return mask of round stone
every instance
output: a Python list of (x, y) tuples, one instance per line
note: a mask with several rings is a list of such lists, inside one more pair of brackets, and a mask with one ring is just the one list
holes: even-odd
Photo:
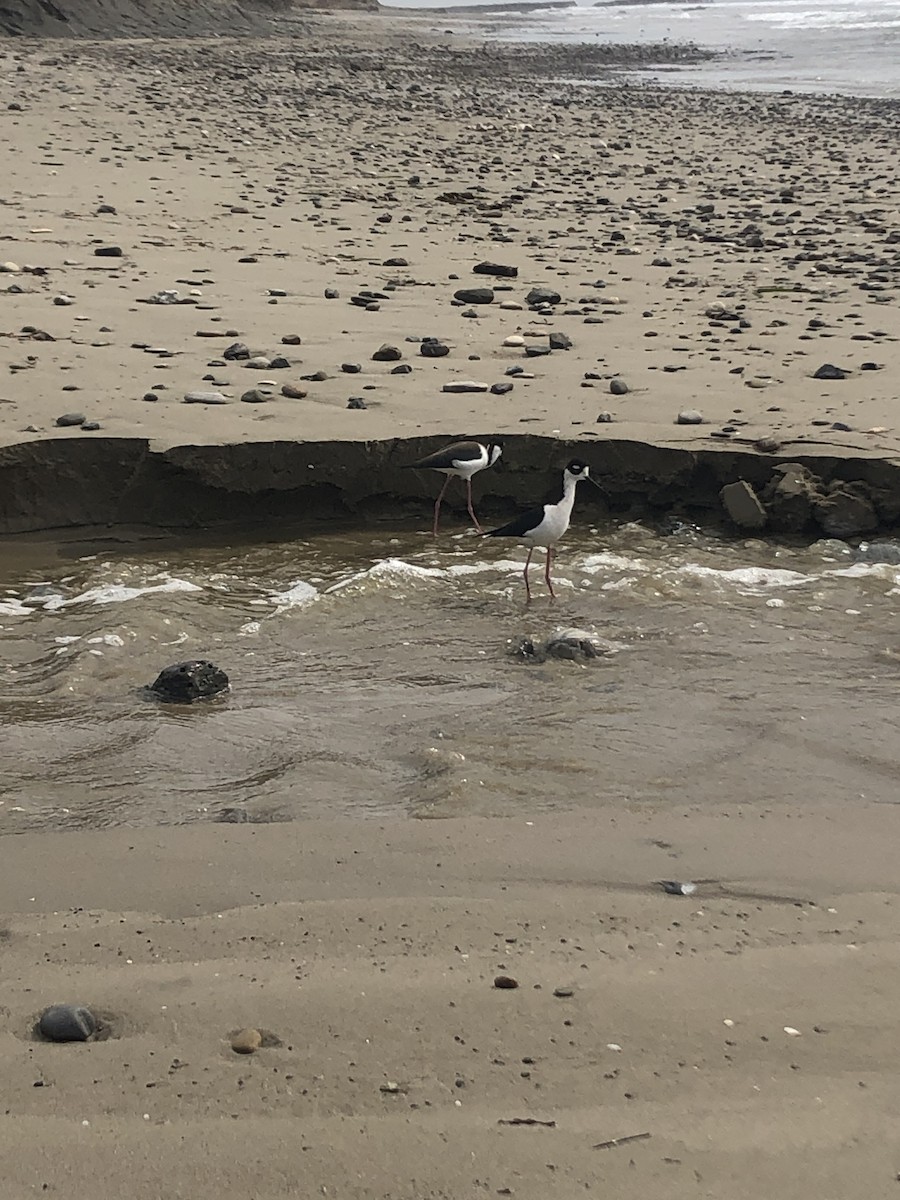
[(261, 1047), (263, 1040), (261, 1033), (255, 1028), (244, 1028), (231, 1036), (231, 1047), (236, 1054), (253, 1054)]
[(86, 1006), (65, 1004), (57, 1004), (49, 1007), (41, 1014), (38, 1025), (40, 1035), (50, 1041), (59, 1042), (87, 1041), (99, 1030), (99, 1022), (91, 1011)]

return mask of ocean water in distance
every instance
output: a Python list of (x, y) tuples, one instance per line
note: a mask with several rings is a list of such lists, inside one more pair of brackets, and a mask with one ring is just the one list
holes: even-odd
[[(752, 89), (835, 93), (900, 99), (900, 0), (715, 0), (709, 3), (638, 1), (630, 4), (578, 3), (575, 7), (511, 13), (491, 22), (489, 36), (505, 40), (589, 42), (597, 40), (625, 43), (690, 42), (730, 53), (727, 59), (643, 73), (645, 77), (691, 85)], [(425, 7), (428, 0), (417, 0), (397, 7)], [(441, 0), (442, 7), (466, 7)]]

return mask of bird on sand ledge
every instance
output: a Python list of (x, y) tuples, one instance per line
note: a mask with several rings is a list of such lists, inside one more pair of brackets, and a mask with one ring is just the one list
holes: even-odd
[(435, 504), (434, 515), (433, 536), (437, 538), (441, 504), (450, 481), (455, 477), (464, 481), (466, 485), (468, 512), (478, 534), (484, 533), (473, 509), (471, 479), (476, 473), (495, 464), (502, 454), (501, 444), (490, 442), (485, 444), (475, 441), (460, 441), (448, 445), (416, 462), (406, 465), (408, 469), (432, 469), (445, 474), (446, 478)]
[(563, 492), (560, 501), (529, 510), (502, 527), (488, 531), (484, 536), (513, 538), (529, 546), (528, 554), (523, 572), (527, 597), (530, 602), (529, 568), (535, 547), (546, 547), (546, 560), (545, 577), (550, 596), (555, 598), (551, 577), (551, 567), (554, 548), (566, 532), (570, 523), (578, 481), (590, 478), (588, 465), (574, 458), (568, 463), (563, 472)]

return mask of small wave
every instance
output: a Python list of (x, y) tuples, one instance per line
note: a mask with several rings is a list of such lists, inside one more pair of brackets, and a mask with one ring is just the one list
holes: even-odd
[(309, 605), (319, 598), (319, 592), (314, 586), (302, 580), (298, 580), (289, 585), (285, 591), (271, 595), (268, 599), (280, 609)]
[(71, 598), (53, 597), (42, 606), (46, 611), (55, 611), (61, 608), (81, 604), (110, 604), (127, 602), (145, 595), (162, 593), (199, 592), (203, 590), (200, 586), (180, 578), (169, 578), (158, 584), (150, 584), (140, 587), (131, 587), (120, 584), (97, 585)]

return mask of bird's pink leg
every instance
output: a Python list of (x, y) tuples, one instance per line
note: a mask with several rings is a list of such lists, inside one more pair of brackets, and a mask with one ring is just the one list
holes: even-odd
[(445, 481), (435, 504), (434, 514), (433, 535), (435, 538), (438, 536), (439, 518), (440, 509), (443, 498), (452, 477), (453, 476), (447, 475)]
[(468, 511), (476, 530), (479, 534), (484, 533), (480, 525), (473, 509), (471, 479), (467, 479), (466, 482), (467, 493)]
[(531, 601), (531, 595), (529, 579), (529, 568), (533, 552), (533, 547), (529, 549), (523, 573), (526, 590), (527, 601)]
[(547, 550), (545, 577), (548, 588), (551, 598), (555, 598), (555, 593), (552, 586), (551, 577), (551, 570), (552, 556), (553, 552), (552, 547), (548, 547)]

